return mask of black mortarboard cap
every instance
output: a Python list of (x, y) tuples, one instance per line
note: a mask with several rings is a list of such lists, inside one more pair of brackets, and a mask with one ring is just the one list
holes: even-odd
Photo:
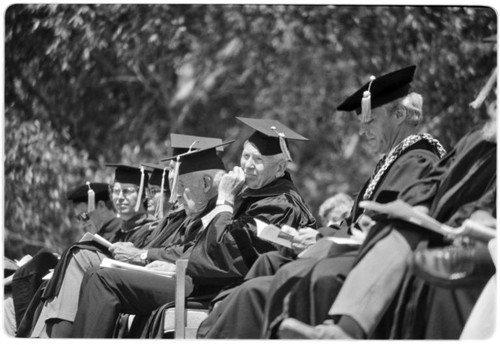
[[(197, 136), (171, 133), (170, 136), (170, 146), (172, 149), (172, 154), (173, 156), (187, 152), (190, 148), (193, 149), (201, 149), (221, 144), (223, 139), (218, 138)], [(221, 151), (224, 149), (221, 147), (216, 150)]]
[[(135, 166), (128, 165), (120, 163), (106, 163), (105, 165), (109, 167), (114, 167), (115, 171), (114, 182), (135, 184), (140, 186), (141, 182), (142, 173), (140, 168)], [(148, 175), (144, 173), (144, 183), (147, 184), (148, 182)]]
[(151, 171), (149, 178), (149, 184), (152, 185), (161, 187), (162, 183), (162, 179), (165, 171), (165, 178), (164, 185), (168, 191), (169, 186), (168, 183), (168, 179), (169, 167), (151, 163), (141, 163), (141, 165), (145, 167)]
[(374, 79), (368, 82), (350, 96), (341, 104), (337, 108), (337, 110), (346, 111), (355, 111), (359, 114), (361, 111), (363, 95), (368, 90), (371, 94), (371, 109), (374, 109), (385, 104), (389, 103), (410, 93), (411, 86), (416, 68), (417, 66), (413, 65), (389, 73)]
[[(222, 139), (218, 138), (211, 137), (207, 137), (170, 133), (170, 140), (171, 154), (169, 157), (161, 159), (161, 161), (165, 161), (170, 160), (181, 154), (188, 152), (190, 150), (201, 149), (218, 145), (222, 144)], [(218, 151), (223, 151), (223, 147), (220, 146), (215, 149)]]
[[(67, 194), (67, 199), (76, 203), (88, 203), (88, 198), (89, 184), (84, 184), (79, 186), (72, 190)], [(95, 201), (106, 201), (110, 200), (109, 193), (109, 186), (107, 183), (103, 183), (91, 182), (89, 187), (94, 191), (95, 195)]]
[(234, 142), (234, 140), (226, 142), (206, 148), (192, 151), (187, 153), (181, 154), (179, 158), (180, 165), (178, 171), (179, 175), (187, 174), (188, 173), (198, 171), (216, 169), (220, 169), (225, 170), (225, 166), (221, 159), (217, 154), (217, 148), (219, 147), (228, 145)]
[(286, 142), (290, 140), (308, 141), (309, 139), (302, 136), (289, 128), (277, 120), (271, 119), (262, 119), (235, 117), (239, 120), (254, 130), (254, 131), (248, 139), (248, 141), (255, 145), (261, 154), (266, 156), (284, 153), (290, 161), (291, 159)]

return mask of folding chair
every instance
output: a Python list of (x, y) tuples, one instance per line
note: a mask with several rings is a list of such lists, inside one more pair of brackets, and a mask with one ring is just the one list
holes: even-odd
[(175, 305), (176, 306), (165, 309), (164, 336), (168, 338), (173, 332), (173, 337), (176, 339), (195, 339), (197, 331), (201, 323), (208, 315), (208, 308), (203, 302), (186, 300), (185, 292), (186, 280), (186, 271), (188, 263), (188, 259), (180, 259), (176, 261), (176, 282)]

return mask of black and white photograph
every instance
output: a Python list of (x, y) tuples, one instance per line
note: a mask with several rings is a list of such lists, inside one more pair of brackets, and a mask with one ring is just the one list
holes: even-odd
[(496, 265), (497, 187), (497, 42), (498, 8), (487, 2), (387, 3), (318, 1), (314, 2), (110, 2), (96, 3), (68, 2), (48, 3), (22, 2), (2, 4), (2, 187), (0, 227), (3, 237), (2, 341), (10, 344), (54, 338), (90, 339), (251, 340), (333, 340), (498, 341)]

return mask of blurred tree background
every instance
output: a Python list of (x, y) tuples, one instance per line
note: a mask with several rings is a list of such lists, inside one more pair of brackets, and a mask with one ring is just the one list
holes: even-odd
[(4, 216), (4, 254), (12, 258), (35, 253), (42, 245), (59, 252), (80, 236), (73, 229), (70, 209), (65, 197), (68, 190), (88, 180), (111, 182), (111, 172), (103, 162), (154, 162), (166, 156), (170, 132), (238, 140), (224, 152), (223, 158), (229, 169), (238, 163), (242, 144), (249, 132), (235, 120), (235, 116), (278, 119), (312, 140), (291, 146), (294, 162), (291, 166), (292, 177), (314, 213), (325, 198), (337, 192), (355, 193), (369, 176), (378, 158), (368, 151), (358, 133), (357, 119), (351, 114), (336, 112), (336, 106), (373, 75), (379, 75), (413, 64), (418, 65), (413, 88), (424, 95), (425, 130), (439, 139), (448, 150), (464, 134), (487, 117), (485, 109), (472, 110), (468, 105), (475, 97), (496, 64), (496, 46), (482, 42), (484, 38), (496, 34), (497, 18), (494, 9), (488, 7), (414, 6), (256, 5), (81, 4), (19, 4), (8, 7), (5, 13)]

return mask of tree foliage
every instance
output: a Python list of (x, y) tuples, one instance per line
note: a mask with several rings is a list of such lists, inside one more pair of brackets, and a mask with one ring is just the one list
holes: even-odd
[(292, 145), (292, 175), (308, 203), (315, 210), (327, 196), (340, 191), (355, 193), (373, 169), (377, 158), (368, 151), (358, 136), (356, 119), (352, 115), (335, 112), (336, 106), (369, 77), (412, 64), (418, 65), (414, 86), (423, 95), (427, 129), (449, 149), (468, 129), (485, 119), (484, 108), (473, 112), (468, 106), (495, 65), (496, 53), (481, 39), (496, 33), (496, 14), (492, 8), (464, 6), (227, 5), (51, 4), (22, 4), (9, 6), (5, 14), (5, 208), (6, 243), (17, 243), (8, 247), (11, 255), (25, 254), (34, 241), (59, 250), (75, 239), (68, 216), (70, 212), (64, 197), (68, 189), (87, 180), (110, 181), (104, 162), (151, 162), (167, 155), (168, 133), (198, 134), (238, 140), (223, 154), (229, 168), (237, 164), (242, 142), (248, 133), (233, 117), (240, 116), (278, 119), (312, 140), (308, 144)]

